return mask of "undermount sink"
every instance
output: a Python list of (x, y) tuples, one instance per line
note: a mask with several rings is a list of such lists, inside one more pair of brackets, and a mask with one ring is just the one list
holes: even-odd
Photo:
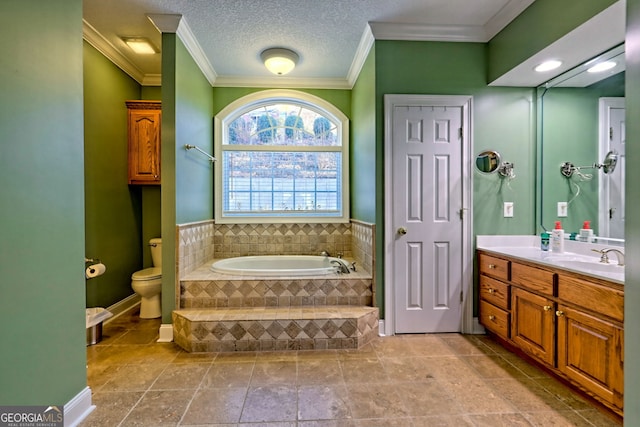
[(584, 270), (601, 272), (610, 273), (624, 273), (624, 266), (620, 266), (616, 263), (603, 263), (596, 260), (592, 261), (576, 260), (565, 259), (567, 260), (559, 260), (555, 261), (556, 264), (569, 268)]

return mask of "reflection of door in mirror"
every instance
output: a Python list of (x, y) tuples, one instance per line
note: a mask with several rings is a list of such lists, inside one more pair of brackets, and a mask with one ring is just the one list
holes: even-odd
[(609, 174), (600, 175), (599, 226), (600, 236), (624, 239), (624, 217), (625, 207), (624, 203), (625, 159), (625, 99), (621, 97), (607, 97), (599, 99), (599, 114), (600, 130), (599, 147), (600, 159), (604, 158), (608, 152), (613, 151), (618, 153), (617, 167)]

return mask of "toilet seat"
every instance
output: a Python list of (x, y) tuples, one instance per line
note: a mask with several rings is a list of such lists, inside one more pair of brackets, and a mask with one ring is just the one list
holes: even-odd
[(151, 280), (158, 279), (162, 277), (162, 269), (159, 267), (150, 267), (152, 268), (147, 268), (133, 273), (131, 277), (133, 281), (146, 281)]

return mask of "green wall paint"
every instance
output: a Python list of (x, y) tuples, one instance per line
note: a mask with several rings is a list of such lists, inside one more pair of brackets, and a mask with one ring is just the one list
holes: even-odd
[[(213, 99), (213, 116), (217, 114), (230, 103), (244, 96), (257, 92), (265, 90), (269, 90), (269, 88), (224, 87), (215, 87), (212, 89)], [(303, 92), (308, 93), (323, 99), (332, 104), (342, 111), (346, 116), (351, 117), (351, 90), (317, 89), (294, 89)]]
[[(625, 294), (625, 329), (624, 333), (625, 345), (624, 352), (627, 356), (624, 364), (625, 404), (625, 426), (640, 426), (640, 406), (636, 404), (640, 395), (640, 366), (635, 360), (635, 355), (640, 354), (640, 299), (640, 265), (637, 261), (640, 256), (640, 184), (640, 168), (630, 167), (626, 169), (626, 222), (625, 229), (626, 245)], [(640, 94), (640, 0), (627, 0), (626, 67), (626, 156), (628, 165), (640, 164)]]
[[(176, 266), (177, 249), (175, 236), (177, 224), (210, 219), (213, 217), (213, 167), (207, 159), (200, 157), (200, 153), (184, 150), (184, 144), (195, 144), (206, 151), (212, 149), (213, 117), (211, 87), (175, 33), (162, 33), (163, 44), (162, 73), (163, 78), (162, 97), (163, 108), (162, 125), (162, 158), (161, 225), (163, 240), (163, 266)], [(171, 313), (175, 306), (175, 286), (177, 279), (175, 268), (163, 268), (162, 289), (162, 320), (164, 324), (171, 323)]]
[[(486, 86), (486, 45), (477, 43), (411, 42), (403, 41), (380, 41), (375, 42), (376, 94), (376, 170), (376, 186), (379, 199), (376, 205), (376, 262), (381, 269), (384, 262), (384, 202), (382, 198), (385, 183), (384, 170), (384, 94), (473, 95), (472, 119), (473, 123), (473, 155), (490, 148), (501, 152), (505, 160), (515, 163), (517, 178), (508, 185), (495, 176), (485, 177), (474, 172), (474, 234), (533, 234), (535, 220), (535, 105), (532, 88), (495, 88)], [(515, 213), (514, 218), (502, 218), (502, 201), (514, 201)], [(377, 295), (384, 295), (383, 275), (377, 270)]]
[(576, 28), (583, 23), (616, 2), (618, 0), (562, 0), (561, 4), (556, 0), (537, 0), (494, 37), (489, 43), (488, 83), (493, 81), (525, 60)]
[(0, 157), (0, 236), (0, 336), (2, 340), (0, 355), (0, 404), (5, 405), (65, 405), (86, 387), (84, 244), (84, 178), (82, 56), (82, 0), (49, 2), (26, 0), (5, 0), (0, 3), (0, 25), (5, 35), (0, 41), (0, 139), (3, 148)]
[(371, 49), (352, 91), (352, 111), (350, 167), (351, 175), (350, 179), (351, 211), (352, 218), (370, 223), (374, 223), (376, 219), (376, 206), (379, 202), (377, 197), (380, 192), (376, 192), (376, 176), (378, 172), (372, 165), (376, 165), (376, 139), (375, 66), (375, 49)]
[(176, 218), (177, 224), (213, 219), (213, 171), (214, 165), (202, 154), (193, 150), (189, 151), (184, 149), (184, 144), (192, 144), (197, 146), (206, 152), (213, 154), (213, 114), (212, 107), (211, 86), (198, 67), (180, 40), (177, 46), (176, 59), (176, 115), (175, 119), (176, 133)]
[(91, 258), (98, 258), (108, 267), (104, 275), (87, 281), (87, 307), (107, 307), (133, 294), (131, 286), (131, 274), (143, 267), (142, 254), (147, 247), (142, 245), (142, 187), (128, 185), (127, 107), (124, 100), (140, 99), (140, 85), (85, 41), (83, 51), (84, 79), (85, 155), (85, 207), (86, 255)]

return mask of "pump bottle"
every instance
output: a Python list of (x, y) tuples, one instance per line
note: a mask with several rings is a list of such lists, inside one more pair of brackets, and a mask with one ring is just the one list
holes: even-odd
[(552, 231), (551, 236), (551, 251), (560, 253), (564, 252), (564, 231), (560, 221), (555, 221), (555, 227)]

